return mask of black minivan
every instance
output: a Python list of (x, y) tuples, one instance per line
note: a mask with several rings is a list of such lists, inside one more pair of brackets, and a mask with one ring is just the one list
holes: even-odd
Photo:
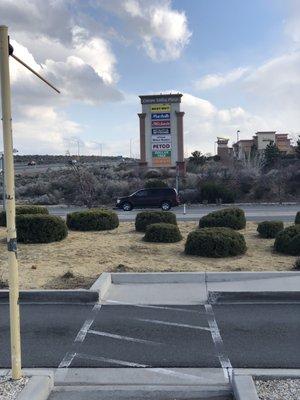
[(165, 211), (169, 210), (172, 207), (180, 205), (179, 197), (175, 188), (150, 188), (148, 189), (143, 189), (139, 190), (128, 196), (118, 198), (116, 203), (116, 207), (124, 210), (125, 211), (129, 211), (136, 207), (140, 208), (149, 207), (161, 207)]

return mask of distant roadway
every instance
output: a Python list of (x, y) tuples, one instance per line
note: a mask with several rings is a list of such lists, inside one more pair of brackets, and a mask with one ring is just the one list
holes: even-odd
[[(286, 222), (293, 222), (297, 211), (300, 211), (300, 204), (290, 204), (286, 205), (275, 204), (248, 204), (242, 205), (240, 204), (236, 205), (244, 210), (248, 221), (279, 220)], [(229, 207), (225, 205), (217, 206), (193, 205), (186, 207), (186, 214), (184, 214), (183, 206), (181, 206), (171, 209), (176, 215), (178, 221), (192, 221), (196, 220), (210, 212), (222, 208)], [(51, 214), (65, 217), (67, 213), (74, 211), (85, 210), (83, 208), (55, 206), (48, 207)], [(121, 221), (134, 221), (137, 213), (141, 211), (140, 209), (135, 209), (129, 212), (125, 212), (121, 210), (116, 210)]]

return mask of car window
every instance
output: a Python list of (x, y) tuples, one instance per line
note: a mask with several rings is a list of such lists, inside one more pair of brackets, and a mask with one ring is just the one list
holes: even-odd
[(147, 190), (141, 190), (137, 192), (136, 191), (135, 196), (140, 197), (147, 197), (148, 195), (148, 194)]

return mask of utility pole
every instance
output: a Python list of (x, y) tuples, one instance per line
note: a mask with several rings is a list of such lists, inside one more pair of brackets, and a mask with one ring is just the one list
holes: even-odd
[(11, 112), (11, 96), (9, 66), (9, 53), (8, 30), (7, 26), (0, 26), (0, 64), (1, 86), (2, 115), (3, 131), (4, 159), (5, 168), (4, 172), (6, 187), (6, 199), (5, 197), (6, 211), (7, 241), (9, 272), (9, 285), (10, 289), (9, 294), (10, 318), (11, 353), (12, 377), (15, 380), (22, 377), (21, 366), (20, 322), (19, 309), (19, 283), (17, 253), (17, 245), (15, 221), (15, 194), (14, 173), (13, 152)]
[(21, 60), (13, 54), (13, 48), (9, 43), (8, 29), (7, 26), (0, 26), (0, 69), (1, 91), (2, 114), (3, 134), (4, 160), (4, 174), (6, 189), (5, 201), (6, 211), (7, 241), (8, 258), (9, 280), (9, 299), (10, 321), (12, 379), (16, 380), (22, 378), (21, 362), (20, 325), (19, 302), (19, 283), (17, 253), (17, 242), (15, 220), (15, 193), (14, 170), (12, 129), (11, 106), (11, 95), (9, 65), (9, 56), (11, 56), (57, 92), (61, 92)]
[(2, 178), (2, 184), (3, 188), (2, 192), (3, 202), (3, 211), (5, 211), (5, 204), (6, 192), (5, 177), (4, 168), (5, 170), (4, 161), (4, 153), (1, 153), (0, 162), (0, 167)]

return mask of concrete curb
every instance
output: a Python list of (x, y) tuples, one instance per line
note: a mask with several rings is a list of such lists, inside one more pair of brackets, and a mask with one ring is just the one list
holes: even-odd
[(137, 386), (126, 385), (122, 386), (100, 386), (90, 386), (72, 387), (68, 388), (64, 387), (56, 387), (54, 391), (69, 396), (62, 398), (75, 399), (83, 399), (87, 397), (95, 399), (118, 400), (146, 399), (149, 400), (172, 400), (176, 399), (187, 400), (193, 400), (197, 399), (206, 400), (221, 400), (228, 399), (231, 394), (231, 391), (227, 389), (217, 388), (206, 386), (198, 387), (200, 386), (166, 386), (162, 387), (157, 385), (153, 386)]
[[(244, 271), (246, 272), (161, 272), (139, 273), (133, 273), (129, 272), (123, 273), (102, 273), (99, 279), (104, 275), (111, 275), (111, 283), (116, 284), (128, 284), (145, 283), (149, 284), (154, 283), (201, 283), (205, 282), (209, 283), (218, 282), (234, 282), (252, 280), (289, 277), (300, 276), (300, 272), (294, 271), (287, 271), (253, 272)], [(97, 280), (91, 289), (95, 286), (98, 280)]]
[(251, 375), (235, 375), (234, 373), (232, 384), (234, 396), (235, 400), (259, 400), (254, 382)]
[(208, 302), (211, 304), (222, 304), (238, 302), (275, 302), (300, 302), (300, 291), (283, 291), (279, 292), (267, 291), (248, 291), (238, 292), (240, 291), (226, 292), (227, 291), (220, 292), (210, 291), (208, 294)]
[(136, 284), (143, 283), (147, 284), (156, 283), (160, 284), (167, 283), (201, 283), (205, 282), (205, 273), (189, 272), (175, 272), (159, 273), (154, 272), (150, 273), (111, 273), (111, 282), (114, 284)]
[[(94, 303), (99, 301), (99, 294), (97, 291), (85, 290), (24, 290), (20, 291), (19, 298), (20, 303), (37, 302), (41, 303), (46, 302), (80, 303)], [(0, 302), (5, 303), (9, 301), (9, 290), (0, 290)]]
[(53, 373), (49, 371), (42, 374), (36, 375), (31, 377), (28, 383), (25, 387), (20, 393), (17, 397), (17, 400), (47, 400), (54, 386), (54, 382)]
[(100, 276), (94, 283), (91, 287), (90, 290), (91, 291), (95, 291), (99, 293), (99, 299), (102, 300), (109, 289), (111, 285), (112, 281), (112, 278), (110, 273), (103, 272)]

